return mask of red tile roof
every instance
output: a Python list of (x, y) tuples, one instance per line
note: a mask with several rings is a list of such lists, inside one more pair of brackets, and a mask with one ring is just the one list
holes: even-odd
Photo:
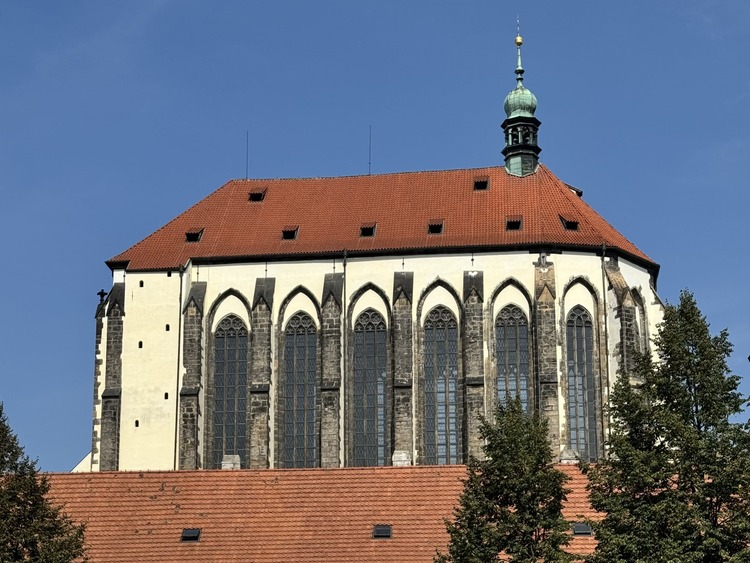
[[(596, 250), (605, 245), (657, 272), (658, 266), (585, 203), (578, 194), (542, 165), (535, 174), (524, 177), (510, 176), (503, 167), (326, 178), (258, 180), (232, 180), (140, 242), (108, 261), (113, 269), (127, 263), (128, 270), (156, 270), (175, 269), (192, 259), (196, 261), (229, 261), (287, 257), (310, 257), (335, 254), (398, 254), (417, 252), (445, 252), (470, 249), (476, 251), (521, 248), (566, 248)], [(437, 218), (443, 221), (443, 234), (428, 234), (428, 224)], [(283, 240), (281, 231), (290, 225), (299, 226), (295, 240)], [(375, 237), (360, 237), (360, 226), (377, 224)], [(522, 219), (521, 230), (505, 230), (507, 218)], [(473, 190), (476, 178), (489, 180), (488, 190)], [(198, 242), (187, 242), (186, 232), (204, 231)], [(562, 219), (578, 223), (578, 230), (565, 230)], [(264, 191), (263, 201), (250, 201), (249, 194)]]
[[(115, 472), (50, 475), (51, 495), (75, 521), (86, 523), (86, 541), (92, 563), (123, 561), (245, 562), (266, 563), (285, 561), (306, 562), (431, 562), (437, 548), (445, 550), (447, 539), (443, 518), (451, 518), (467, 469), (463, 466), (417, 466), (405, 467), (278, 470)], [(559, 466), (573, 478), (564, 514), (572, 522), (592, 513), (585, 490), (586, 479), (573, 465)], [(594, 547), (593, 537), (576, 537), (568, 550), (575, 553), (588, 553)], [(391, 524), (392, 539), (372, 539), (374, 524)], [(191, 543), (179, 542), (184, 528), (201, 528), (200, 542)]]

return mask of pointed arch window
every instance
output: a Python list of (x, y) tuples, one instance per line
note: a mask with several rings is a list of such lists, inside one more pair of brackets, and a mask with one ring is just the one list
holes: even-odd
[(388, 464), (386, 433), (386, 326), (381, 314), (371, 309), (367, 309), (358, 317), (354, 327), (354, 351), (353, 397), (354, 421), (354, 450), (353, 465), (358, 466), (380, 466)]
[(634, 332), (635, 350), (640, 353), (647, 353), (648, 349), (648, 334), (646, 324), (645, 310), (643, 301), (639, 293), (635, 289), (631, 293), (635, 304), (636, 316), (634, 326)]
[(599, 447), (598, 432), (598, 420), (596, 404), (593, 352), (593, 325), (590, 313), (581, 306), (575, 306), (567, 317), (567, 366), (569, 445), (570, 449), (577, 452), (583, 460), (597, 460)]
[(317, 388), (317, 328), (311, 317), (304, 313), (298, 313), (290, 318), (285, 329), (284, 356), (284, 381), (279, 390), (282, 395), (280, 404), (284, 412), (283, 444), (282, 453), (284, 467), (318, 467), (318, 448), (316, 410)]
[(496, 318), (495, 329), (497, 377), (497, 404), (505, 405), (510, 400), (519, 398), (525, 412), (529, 412), (531, 389), (530, 379), (529, 328), (527, 317), (519, 307), (514, 305), (508, 305), (501, 310)]
[(452, 312), (445, 307), (437, 306), (428, 313), (424, 326), (424, 460), (425, 464), (456, 464), (462, 461), (461, 431), (459, 427), (458, 348), (458, 325)]
[(213, 467), (220, 469), (224, 455), (239, 455), (241, 467), (247, 467), (246, 442), (248, 330), (243, 321), (235, 315), (230, 315), (221, 320), (214, 336), (213, 422)]

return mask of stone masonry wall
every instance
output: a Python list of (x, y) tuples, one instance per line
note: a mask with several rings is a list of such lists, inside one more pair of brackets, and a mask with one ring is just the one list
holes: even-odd
[(394, 403), (393, 407), (394, 425), (394, 463), (409, 465), (413, 463), (413, 423), (412, 419), (413, 401), (412, 395), (413, 365), (413, 349), (412, 304), (405, 293), (401, 291), (393, 306), (393, 320), (392, 335), (394, 370)]
[[(474, 285), (481, 282), (481, 277), (476, 272), (470, 282), (465, 281), (464, 295), (466, 295), (464, 303), (464, 341), (462, 346), (463, 356), (464, 376), (466, 387), (466, 417), (464, 427), (466, 431), (466, 438), (464, 442), (467, 446), (468, 454), (480, 458), (482, 454), (482, 441), (479, 434), (480, 417), (485, 414), (484, 397), (484, 325), (483, 304), (481, 296), (482, 288)], [(468, 283), (472, 284), (470, 288), (466, 288)]]
[(252, 340), (250, 354), (250, 380), (249, 390), (250, 394), (247, 425), (249, 432), (249, 468), (266, 468), (269, 464), (269, 414), (270, 404), (269, 393), (271, 378), (271, 334), (272, 328), (271, 311), (265, 300), (259, 299), (253, 310)]
[(341, 379), (342, 340), (341, 321), (341, 308), (333, 295), (329, 295), (322, 308), (322, 322), (321, 335), (322, 339), (321, 360), (322, 366), (320, 438), (320, 459), (321, 467), (338, 467), (340, 463), (339, 414), (339, 402)]
[(183, 314), (183, 365), (185, 369), (180, 396), (179, 431), (180, 440), (179, 447), (179, 469), (197, 469), (201, 467), (201, 462), (198, 450), (198, 433), (200, 412), (199, 395), (202, 384), (202, 335), (203, 315), (195, 302), (190, 301)]
[(122, 361), (121, 357), (123, 344), (123, 320), (121, 308), (117, 303), (111, 306), (107, 316), (107, 332), (105, 376), (105, 387), (102, 397), (100, 455), (100, 470), (105, 471), (117, 470), (119, 465), (120, 417)]
[(542, 415), (548, 421), (549, 435), (553, 455), (557, 457), (560, 451), (561, 439), (559, 431), (560, 417), (558, 399), (558, 391), (560, 383), (558, 377), (557, 345), (558, 341), (555, 299), (555, 280), (554, 265), (546, 260), (541, 260), (535, 264), (535, 292), (536, 304), (534, 313), (535, 321), (535, 335), (538, 382), (538, 407)]

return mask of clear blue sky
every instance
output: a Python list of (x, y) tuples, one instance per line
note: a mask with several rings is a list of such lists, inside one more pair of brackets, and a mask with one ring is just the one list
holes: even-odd
[[(251, 177), (332, 176), (367, 173), (369, 125), (373, 127), (373, 172), (477, 167), (502, 163), (502, 100), (514, 84), (516, 14), (521, 16), (527, 85), (539, 98), (541, 160), (564, 180), (584, 190), (584, 199), (663, 267), (657, 283), (661, 297), (674, 303), (682, 287), (691, 289), (715, 330), (727, 327), (736, 350), (730, 365), (740, 375), (750, 374), (750, 259), (746, 256), (750, 234), (750, 4), (745, 0), (704, 0), (535, 2), (426, 0), (223, 2), (153, 1), (50, 1), (0, 3), (0, 401), (27, 451), (46, 470), (69, 471), (90, 449), (96, 291), (112, 286), (105, 260), (135, 243), (229, 179), (244, 176), (246, 131), (249, 135)], [(741, 390), (750, 394), (750, 377), (745, 378)]]

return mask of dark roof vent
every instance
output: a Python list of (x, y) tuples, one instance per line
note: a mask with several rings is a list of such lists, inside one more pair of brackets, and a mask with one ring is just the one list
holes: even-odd
[(266, 193), (266, 188), (255, 188), (249, 192), (248, 198), (250, 202), (261, 202), (264, 200)]
[(183, 528), (180, 540), (182, 542), (199, 542), (201, 533), (201, 528)]
[(185, 234), (185, 241), (191, 243), (198, 242), (201, 240), (204, 230), (203, 228), (195, 228), (188, 230)]
[(560, 216), (560, 219), (563, 226), (565, 230), (577, 231), (579, 226), (579, 222), (574, 220), (570, 220), (565, 218), (562, 216)]
[(443, 233), (443, 219), (431, 219), (428, 224), (428, 234), (433, 235), (438, 235)]
[(516, 231), (521, 230), (522, 226), (522, 216), (514, 216), (512, 217), (506, 217), (506, 231)]
[(283, 227), (282, 232), (282, 240), (294, 240), (297, 238), (299, 226), (295, 225), (292, 226), (287, 226)]
[(373, 526), (372, 537), (374, 539), (392, 539), (392, 525), (386, 524), (377, 524)]
[(572, 531), (574, 536), (590, 536), (594, 534), (591, 527), (589, 524), (578, 522), (573, 523)]
[(474, 190), (477, 191), (483, 191), (488, 189), (489, 187), (489, 178), (483, 177), (485, 178), (475, 178), (474, 181)]
[(376, 229), (376, 223), (369, 223), (363, 224), (360, 228), (360, 237), (374, 237)]

